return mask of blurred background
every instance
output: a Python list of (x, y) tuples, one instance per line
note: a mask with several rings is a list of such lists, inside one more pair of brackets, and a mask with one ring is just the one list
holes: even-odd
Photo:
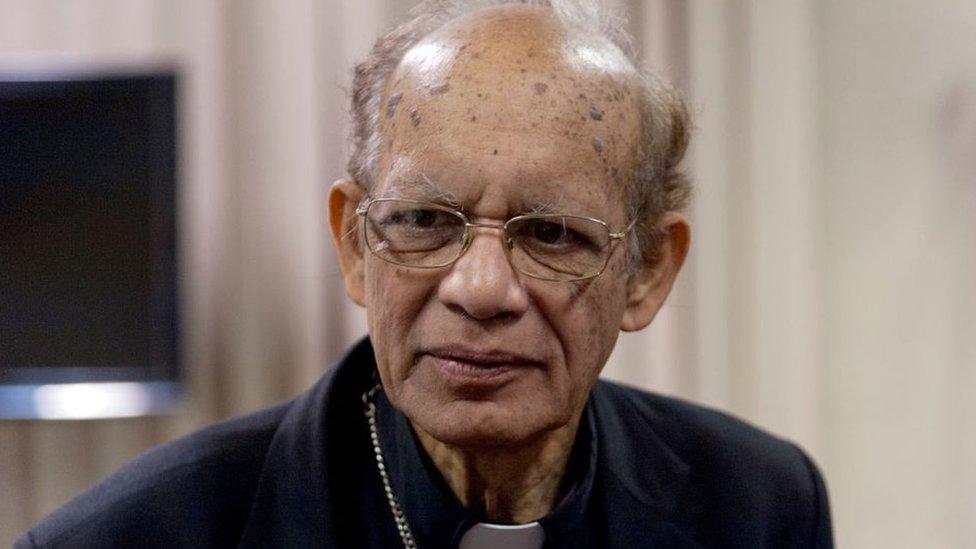
[[(971, 547), (976, 535), (976, 224), (976, 5), (970, 0), (618, 0), (646, 62), (688, 94), (698, 122), (689, 163), (697, 189), (692, 211), (693, 251), (674, 293), (650, 330), (623, 336), (604, 375), (727, 410), (805, 446), (825, 472), (839, 547)], [(181, 326), (186, 397), (172, 416), (88, 421), (0, 421), (0, 546), (6, 546), (33, 523), (139, 452), (221, 418), (250, 411), (302, 392), (365, 330), (363, 313), (346, 300), (329, 240), (324, 201), (329, 184), (344, 174), (348, 130), (346, 93), (353, 66), (381, 31), (403, 16), (414, 2), (392, 0), (0, 0), (0, 54), (38, 52), (90, 62), (167, 63), (179, 68)]]

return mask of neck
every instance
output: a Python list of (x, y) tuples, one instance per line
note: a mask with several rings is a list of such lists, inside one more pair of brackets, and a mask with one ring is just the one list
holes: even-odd
[(483, 514), (489, 521), (503, 523), (525, 523), (537, 520), (550, 512), (568, 492), (571, 482), (566, 472), (580, 419), (578, 415), (566, 426), (548, 433), (538, 440), (524, 446), (500, 449), (467, 449), (449, 445), (435, 439), (414, 425), (414, 429), (423, 447), (455, 495), (465, 507)]

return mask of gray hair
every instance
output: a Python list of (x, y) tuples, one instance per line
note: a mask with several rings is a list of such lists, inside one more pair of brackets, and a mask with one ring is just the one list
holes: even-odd
[[(425, 0), (411, 11), (411, 18), (380, 37), (365, 60), (356, 65), (352, 91), (352, 149), (347, 168), (350, 175), (369, 191), (374, 185), (379, 162), (381, 144), (380, 127), (381, 100), (389, 79), (406, 53), (427, 36), (445, 24), (469, 13), (490, 7), (508, 4), (526, 4), (551, 8), (563, 25), (603, 36), (620, 49), (635, 66), (639, 66), (623, 19), (595, 0)], [(646, 259), (655, 260), (663, 234), (656, 226), (659, 217), (666, 211), (679, 211), (687, 207), (691, 193), (690, 181), (680, 166), (690, 138), (690, 116), (683, 98), (675, 89), (649, 71), (645, 71), (642, 86), (643, 100), (641, 110), (642, 143), (632, 183), (628, 189), (629, 219), (637, 219), (630, 243), (631, 267)]]

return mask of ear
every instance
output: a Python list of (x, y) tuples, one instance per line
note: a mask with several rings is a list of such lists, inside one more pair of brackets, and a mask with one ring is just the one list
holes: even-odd
[(338, 260), (344, 279), (347, 294), (358, 305), (365, 306), (364, 258), (364, 247), (360, 240), (358, 217), (356, 209), (365, 195), (363, 188), (351, 179), (345, 178), (334, 182), (329, 193), (329, 219)]
[(687, 255), (690, 244), (690, 228), (683, 216), (676, 212), (665, 212), (658, 223), (658, 228), (664, 235), (657, 256), (649, 258), (629, 280), (627, 289), (628, 295), (626, 308), (621, 323), (621, 331), (636, 331), (644, 328), (651, 322), (667, 297)]

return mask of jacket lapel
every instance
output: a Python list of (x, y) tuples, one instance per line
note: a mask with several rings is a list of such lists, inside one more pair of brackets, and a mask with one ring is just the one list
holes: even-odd
[[(315, 412), (322, 409), (318, 397), (325, 393), (318, 385), (312, 390), (293, 402), (274, 437), (266, 457), (245, 532), (240, 542), (240, 547), (267, 547), (280, 546), (329, 547), (325, 525), (330, 505), (326, 488), (324, 469), (325, 442), (322, 436), (322, 425)], [(331, 374), (321, 382), (328, 383)]]
[[(360, 388), (369, 386), (369, 369), (360, 366), (372, 363), (372, 349), (365, 338), (306, 393), (292, 402), (269, 447), (244, 533), (238, 547), (337, 547), (343, 544), (332, 526), (342, 520), (336, 513), (350, 507), (350, 502), (335, 502), (334, 498), (348, 491), (335, 486), (340, 482), (356, 483), (361, 466), (363, 452), (368, 450), (365, 433), (365, 421), (361, 416)], [(344, 475), (328, 475), (327, 471), (345, 471)]]
[(688, 481), (690, 467), (662, 441), (652, 429), (653, 419), (629, 398), (625, 391), (615, 390), (601, 381), (595, 387), (592, 395), (599, 439), (599, 458), (594, 515), (605, 530), (603, 534), (608, 548), (628, 547), (692, 548), (701, 546), (685, 533), (674, 517)]

